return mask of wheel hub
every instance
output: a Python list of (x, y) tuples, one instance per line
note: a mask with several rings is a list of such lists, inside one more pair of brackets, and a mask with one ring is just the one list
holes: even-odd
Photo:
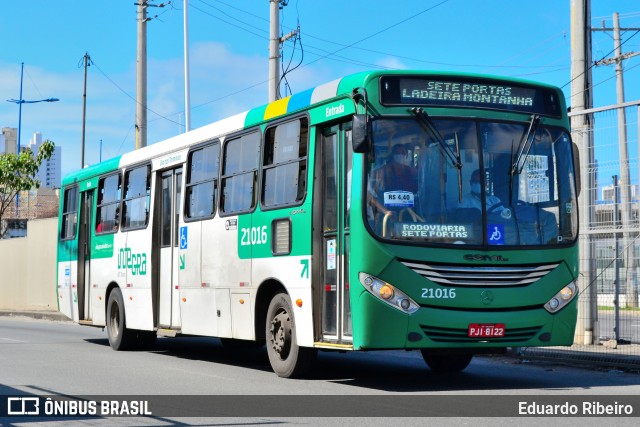
[(276, 314), (271, 321), (270, 328), (270, 339), (272, 348), (284, 359), (288, 354), (291, 344), (291, 321), (287, 312), (283, 310)]

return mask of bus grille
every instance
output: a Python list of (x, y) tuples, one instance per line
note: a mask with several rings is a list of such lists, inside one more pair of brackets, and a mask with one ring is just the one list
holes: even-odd
[(400, 261), (407, 267), (426, 278), (434, 282), (444, 286), (521, 286), (530, 284), (540, 279), (550, 272), (560, 264), (557, 263), (532, 266), (471, 266), (449, 265), (432, 265), (411, 261)]
[(506, 328), (504, 337), (481, 338), (475, 337), (468, 337), (468, 329), (446, 328), (434, 326), (421, 325), (422, 330), (428, 338), (435, 342), (454, 343), (493, 342), (497, 343), (504, 342), (524, 342), (530, 340), (543, 328), (539, 326), (524, 328), (518, 328), (512, 329)]

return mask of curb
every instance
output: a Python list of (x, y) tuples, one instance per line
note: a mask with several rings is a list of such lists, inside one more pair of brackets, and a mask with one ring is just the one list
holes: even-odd
[(53, 311), (44, 311), (10, 310), (0, 310), (0, 316), (11, 317), (26, 317), (36, 319), (48, 320), (53, 321), (58, 321), (69, 322), (72, 320), (63, 314), (59, 312)]
[(593, 346), (587, 350), (581, 349), (583, 351), (568, 348), (563, 350), (553, 349), (548, 349), (543, 347), (537, 348), (512, 348), (506, 355), (524, 361), (537, 361), (564, 364), (571, 366), (579, 365), (597, 368), (608, 368), (629, 370), (637, 372), (640, 371), (640, 354), (618, 354), (601, 350), (597, 346)]

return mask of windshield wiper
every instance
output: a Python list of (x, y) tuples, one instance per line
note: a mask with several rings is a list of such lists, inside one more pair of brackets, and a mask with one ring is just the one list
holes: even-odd
[[(415, 115), (418, 122), (431, 137), (438, 142), (444, 156), (448, 158), (452, 166), (461, 169), (462, 165), (460, 160), (459, 147), (456, 147), (457, 153), (454, 152), (447, 144), (439, 132), (426, 112), (420, 107), (415, 107), (408, 110)], [(457, 146), (457, 139), (456, 144)]]
[(511, 176), (517, 174), (521, 174), (522, 170), (523, 170), (530, 151), (537, 131), (541, 122), (540, 115), (536, 114), (532, 114), (530, 123), (526, 132), (521, 139), (518, 146), (516, 159), (513, 163), (511, 169)]
[(462, 182), (461, 173), (462, 165), (460, 157), (460, 151), (457, 131), (454, 138), (456, 151), (454, 152), (448, 145), (433, 123), (433, 122), (426, 112), (420, 107), (415, 107), (408, 110), (416, 116), (417, 121), (429, 136), (438, 142), (442, 155), (450, 161), (453, 167), (457, 168), (459, 197), (459, 201), (462, 202)]

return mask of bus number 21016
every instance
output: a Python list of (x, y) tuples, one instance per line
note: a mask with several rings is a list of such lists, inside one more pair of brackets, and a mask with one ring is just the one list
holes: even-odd
[(448, 288), (444, 289), (440, 288), (432, 289), (434, 288), (422, 288), (422, 298), (431, 299), (452, 299), (456, 298), (456, 288)]
[(259, 227), (241, 228), (241, 234), (242, 232), (241, 241), (241, 246), (254, 245), (259, 245), (266, 244), (268, 241), (267, 226), (266, 225)]

